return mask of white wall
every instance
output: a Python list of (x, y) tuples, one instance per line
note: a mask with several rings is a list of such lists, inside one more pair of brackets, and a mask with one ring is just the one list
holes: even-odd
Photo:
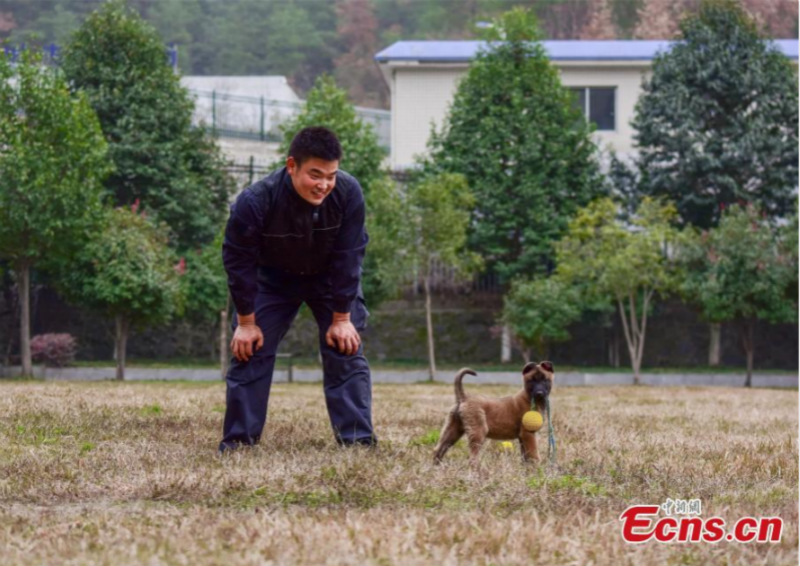
[[(432, 122), (439, 129), (446, 114), (457, 87), (458, 80), (466, 74), (466, 65), (439, 67), (427, 65), (423, 66), (396, 67), (391, 69), (392, 121), (391, 166), (395, 169), (405, 169), (413, 164), (415, 154), (425, 153)], [(623, 156), (633, 152), (633, 133), (630, 123), (641, 87), (643, 73), (650, 70), (647, 66), (624, 67), (560, 66), (563, 85), (568, 86), (593, 86), (616, 87), (616, 130), (596, 133), (597, 142), (604, 149), (611, 147)]]
[(599, 146), (603, 149), (613, 148), (617, 153), (627, 155), (634, 151), (633, 129), (630, 124), (634, 116), (635, 105), (640, 94), (643, 75), (646, 70), (642, 68), (608, 67), (560, 67), (562, 84), (568, 87), (616, 87), (615, 107), (615, 130), (597, 131), (594, 136)]
[(391, 164), (393, 169), (404, 169), (413, 164), (415, 154), (424, 154), (432, 123), (439, 129), (455, 92), (458, 78), (465, 74), (465, 67), (453, 68), (395, 69), (392, 84)]

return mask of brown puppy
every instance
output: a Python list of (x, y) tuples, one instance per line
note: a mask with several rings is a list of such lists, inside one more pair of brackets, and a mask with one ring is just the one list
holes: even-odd
[(466, 395), (461, 382), (465, 374), (477, 375), (472, 369), (464, 368), (458, 372), (454, 381), (455, 386), (456, 404), (449, 412), (434, 452), (434, 462), (439, 463), (447, 452), (461, 436), (466, 434), (469, 446), (471, 464), (477, 467), (480, 450), (486, 439), (506, 440), (519, 439), (523, 459), (538, 461), (539, 457), (535, 434), (524, 430), (521, 425), (522, 416), (531, 409), (531, 400), (534, 399), (539, 412), (544, 416), (546, 399), (550, 393), (554, 377), (554, 370), (551, 362), (545, 361), (538, 364), (533, 362), (526, 364), (522, 371), (523, 377), (523, 387), (517, 394), (496, 399), (478, 395)]

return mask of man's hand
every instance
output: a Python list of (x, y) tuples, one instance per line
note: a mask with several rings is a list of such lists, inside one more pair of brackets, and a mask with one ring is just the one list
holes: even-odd
[(261, 329), (255, 324), (255, 313), (248, 315), (237, 315), (238, 319), (238, 324), (235, 330), (231, 344), (231, 350), (235, 358), (239, 361), (248, 361), (254, 354), (259, 349), (263, 346), (263, 335)]
[(361, 339), (357, 331), (351, 322), (349, 313), (334, 313), (332, 323), (326, 334), (326, 341), (329, 346), (338, 350), (345, 355), (355, 355), (361, 343)]

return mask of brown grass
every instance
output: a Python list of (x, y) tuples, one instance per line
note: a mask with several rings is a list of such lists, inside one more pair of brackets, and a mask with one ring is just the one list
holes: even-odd
[[(320, 385), (275, 385), (263, 445), (222, 459), (216, 456), (224, 407), (223, 384), (2, 382), (0, 386), (0, 561), (3, 565), (64, 564), (331, 564), (374, 565), (559, 564), (798, 564), (798, 396), (796, 391), (701, 388), (556, 388), (552, 400), (559, 453), (557, 466), (524, 466), (514, 452), (493, 443), (484, 451), (482, 475), (468, 471), (465, 446), (457, 445), (439, 468), (431, 464), (432, 443), (454, 396), (450, 385), (377, 385), (374, 389), (374, 418), (381, 443), (379, 451), (336, 448), (330, 431)], [(624, 544), (618, 516), (630, 503), (662, 503), (666, 498), (703, 499), (703, 517), (721, 516), (731, 523), (744, 516), (781, 516), (786, 523), (780, 544)], [(493, 396), (512, 392), (513, 388), (466, 386)]]

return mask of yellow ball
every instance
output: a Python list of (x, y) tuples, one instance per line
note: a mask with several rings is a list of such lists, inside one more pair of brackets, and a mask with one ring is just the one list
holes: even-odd
[(543, 423), (543, 418), (541, 414), (537, 411), (527, 411), (523, 416), (522, 421), (522, 425), (525, 430), (531, 432), (536, 432), (542, 427)]
[(513, 446), (512, 442), (507, 441), (503, 441), (502, 443), (501, 441), (501, 448), (504, 450), (513, 450), (514, 446)]

